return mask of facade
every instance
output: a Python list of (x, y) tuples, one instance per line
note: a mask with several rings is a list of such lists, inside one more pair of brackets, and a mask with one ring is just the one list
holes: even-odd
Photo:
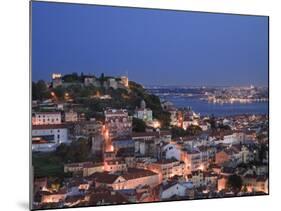
[(78, 120), (78, 116), (77, 112), (76, 112), (72, 110), (71, 110), (67, 112), (65, 112), (65, 122), (77, 122)]
[(119, 172), (127, 171), (127, 165), (125, 161), (120, 159), (116, 159), (112, 160), (106, 161), (104, 163), (104, 170), (112, 173)]
[(91, 150), (93, 155), (100, 156), (102, 156), (102, 154), (104, 147), (104, 139), (102, 135), (100, 134), (95, 134), (97, 135), (93, 135), (92, 138), (92, 146)]
[(144, 99), (143, 101), (142, 99), (140, 108), (137, 108), (135, 111), (134, 117), (142, 120), (146, 122), (152, 122), (153, 119), (152, 110), (148, 108), (146, 108), (146, 105)]
[(226, 189), (227, 185), (227, 180), (229, 179), (225, 176), (220, 176), (222, 177), (218, 178), (217, 185), (217, 190), (220, 191)]
[(101, 84), (99, 80), (94, 76), (85, 76), (84, 81), (84, 85), (87, 86), (101, 87)]
[(180, 147), (175, 144), (170, 143), (165, 145), (162, 148), (162, 156), (166, 159), (173, 159), (173, 158), (179, 161), (181, 160), (181, 151)]
[(112, 139), (112, 141), (111, 141), (114, 148), (114, 150), (117, 154), (119, 156), (125, 157), (130, 156), (134, 156), (135, 150), (135, 144), (133, 140), (130, 136), (126, 136), (124, 137), (120, 137)]
[(198, 122), (195, 120), (183, 120), (182, 124), (183, 126), (181, 127), (185, 130), (187, 130), (187, 128), (193, 125), (198, 125)]
[(203, 171), (199, 170), (195, 170), (197, 171), (192, 171), (188, 176), (188, 181), (192, 182), (193, 186), (196, 187), (201, 187), (206, 185), (205, 183)]
[(243, 186), (245, 186), (246, 187), (248, 192), (261, 192), (268, 193), (268, 178), (263, 176), (261, 176), (247, 175), (243, 177)]
[(75, 124), (74, 132), (76, 136), (93, 136), (101, 134), (102, 128), (102, 123), (94, 120), (90, 121), (80, 121)]
[(123, 86), (127, 87), (125, 88), (129, 87), (129, 81), (127, 76), (122, 76), (120, 77), (121, 81), (121, 84), (122, 82)]
[(212, 146), (211, 146), (202, 145), (197, 147), (201, 153), (201, 157), (202, 163), (205, 169), (205, 166), (206, 168), (208, 164), (213, 162), (215, 161), (216, 153), (216, 147)]
[(55, 88), (62, 85), (62, 75), (59, 73), (53, 73), (52, 76), (52, 84), (53, 88)]
[(75, 163), (65, 164), (64, 167), (64, 172), (67, 173), (69, 172), (75, 174), (79, 175), (83, 175), (84, 177), (89, 176), (96, 172), (103, 172), (104, 170), (104, 165), (101, 163), (83, 162), (79, 163)]
[(57, 192), (44, 192), (42, 195), (41, 199), (41, 203), (58, 203), (64, 201), (66, 197), (66, 192), (65, 190), (61, 190)]
[(32, 125), (48, 125), (52, 124), (54, 125), (63, 123), (62, 122), (61, 113), (59, 112), (36, 112), (32, 114)]
[(171, 118), (170, 125), (173, 126), (179, 126), (178, 117), (178, 113), (177, 109), (173, 108), (171, 108), (167, 110), (170, 114), (170, 120)]
[(95, 80), (95, 78), (93, 77), (85, 77), (84, 80), (84, 84), (85, 86), (89, 86), (93, 84)]
[(161, 175), (161, 179), (165, 181), (166, 180), (175, 176), (184, 176), (185, 174), (185, 164), (182, 162), (175, 160), (163, 160), (152, 163), (151, 162), (148, 166), (148, 169)]
[(132, 139), (134, 140), (135, 144), (135, 151), (136, 155), (145, 156), (158, 157), (158, 153), (159, 153), (157, 148), (159, 148), (161, 142), (165, 143), (169, 143), (171, 140), (171, 133), (167, 131), (161, 131), (157, 132), (140, 132), (132, 133)]
[(133, 169), (128, 169), (128, 171), (124, 173), (119, 175), (115, 174), (109, 174), (105, 172), (99, 173), (95, 173), (91, 176), (95, 179), (97, 188), (98, 187), (105, 186), (113, 188), (113, 190), (131, 189), (135, 189), (138, 187), (147, 185), (147, 186), (151, 187), (155, 187), (161, 183), (161, 181), (158, 174), (148, 170), (131, 168)]
[(163, 189), (161, 193), (161, 199), (169, 199), (174, 196), (180, 196), (182, 197), (186, 195), (186, 188), (182, 185), (178, 183), (174, 183), (176, 184), (170, 184), (164, 185)]
[(222, 164), (230, 160), (230, 155), (224, 151), (221, 151), (216, 153), (216, 159), (215, 157), (216, 163), (217, 164)]
[(188, 173), (192, 173), (190, 172), (195, 171), (201, 168), (202, 166), (202, 161), (201, 152), (197, 149), (185, 149), (184, 151), (183, 149), (181, 156), (181, 160), (185, 163), (186, 167), (186, 172)]
[(231, 147), (231, 148), (224, 149), (216, 153), (215, 160), (216, 164), (222, 164), (228, 161), (235, 161), (237, 163), (242, 163), (243, 159), (246, 161), (248, 160), (247, 152), (242, 152), (236, 148), (235, 147)]
[(108, 82), (108, 87), (110, 88), (117, 89), (118, 88), (118, 84), (115, 78), (109, 78), (107, 82)]
[(244, 142), (245, 138), (245, 137), (244, 133), (232, 131), (229, 132), (219, 133), (215, 135), (216, 139), (216, 143), (219, 144), (219, 143), (224, 144), (239, 144)]
[(51, 151), (55, 150), (58, 145), (62, 143), (69, 143), (68, 134), (68, 129), (65, 125), (61, 124), (57, 125), (33, 125), (32, 128), (32, 150), (35, 151)]
[(127, 110), (121, 109), (108, 109), (104, 111), (105, 117), (105, 124), (108, 129), (109, 133), (109, 136), (112, 138), (122, 136), (127, 136), (131, 134), (132, 130), (132, 119), (128, 114)]

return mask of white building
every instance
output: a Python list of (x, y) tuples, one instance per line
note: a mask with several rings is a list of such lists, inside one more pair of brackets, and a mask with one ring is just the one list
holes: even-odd
[(170, 159), (172, 160), (162, 160), (152, 163), (148, 164), (148, 169), (159, 174), (161, 176), (161, 180), (167, 180), (177, 175), (178, 176), (184, 176), (185, 174), (185, 164), (182, 162), (176, 160)]
[(170, 159), (174, 158), (179, 161), (181, 160), (181, 149), (175, 144), (169, 143), (171, 144), (167, 144), (162, 147), (162, 153), (164, 157), (165, 155), (165, 159)]
[(114, 159), (116, 160), (105, 161), (104, 164), (104, 170), (112, 173), (119, 172), (127, 171), (127, 165), (124, 160), (120, 160)]
[(112, 139), (114, 137), (130, 135), (132, 130), (132, 119), (128, 114), (127, 110), (118, 109), (120, 110), (114, 109), (107, 109), (109, 110), (105, 110), (105, 124), (109, 131), (109, 135)]
[(142, 132), (132, 133), (132, 139), (134, 140), (135, 144), (135, 153), (144, 156), (149, 156), (154, 157), (159, 153), (157, 149), (157, 145), (161, 143), (161, 142), (165, 143), (169, 143), (171, 140), (171, 135), (170, 131), (161, 131), (157, 132)]
[(100, 87), (101, 85), (100, 81), (95, 77), (93, 76), (86, 76), (84, 79), (84, 85), (87, 86), (91, 86)]
[(186, 171), (189, 173), (196, 170), (200, 169), (202, 165), (202, 158), (201, 153), (198, 149), (194, 148), (195, 149), (184, 149), (184, 152), (183, 150), (181, 156), (183, 157), (181, 158), (184, 162), (186, 166)]
[(32, 125), (48, 125), (57, 124), (61, 124), (61, 113), (59, 112), (34, 112), (32, 116)]
[(108, 81), (108, 87), (115, 89), (119, 88), (118, 87), (118, 84), (115, 78), (109, 78)]
[(62, 143), (67, 143), (69, 142), (68, 137), (68, 129), (62, 124), (58, 124), (60, 125), (33, 125), (32, 128), (32, 150), (35, 151), (51, 151), (55, 150), (58, 145)]
[(178, 116), (177, 109), (173, 108), (169, 108), (167, 111), (170, 113), (170, 117), (171, 121), (170, 120), (170, 125), (174, 126), (178, 126)]
[(52, 84), (53, 88), (55, 88), (62, 85), (62, 75), (59, 73), (53, 73), (52, 76)]
[(202, 131), (206, 131), (210, 129), (211, 127), (211, 125), (207, 122), (203, 122), (198, 125), (201, 127)]
[(199, 126), (198, 125), (198, 120), (196, 119), (192, 120), (184, 120), (182, 123), (182, 128), (185, 130), (187, 130), (187, 128), (193, 125)]
[(93, 85), (96, 79), (94, 78), (96, 77), (85, 77), (84, 80), (84, 85), (87, 86)]
[(142, 169), (135, 169), (131, 168), (126, 172), (124, 172), (120, 174), (110, 174), (107, 172), (97, 172), (93, 174), (92, 175), (93, 179), (94, 177), (96, 182), (96, 187), (104, 186), (111, 187), (115, 190), (130, 189), (135, 189), (138, 187), (147, 185), (151, 187), (154, 187), (158, 185), (162, 182), (158, 174), (148, 170)]
[(146, 104), (144, 100), (143, 101), (142, 99), (140, 108), (137, 108), (135, 111), (134, 117), (142, 120), (146, 122), (152, 122), (153, 119), (152, 110), (148, 108), (146, 108)]
[(127, 76), (123, 76), (119, 77), (121, 78), (121, 83), (126, 87), (130, 86), (129, 85), (129, 81)]
[(218, 137), (217, 138), (216, 143), (219, 144), (219, 143), (226, 144), (239, 144), (239, 143), (244, 141), (244, 134), (240, 132), (236, 132), (230, 131), (231, 132), (226, 132)]
[(161, 194), (161, 199), (168, 199), (174, 196), (180, 196), (182, 197), (187, 195), (187, 189), (191, 189), (193, 188), (193, 184), (190, 182), (184, 182), (186, 183), (181, 183), (167, 184), (167, 185), (163, 187)]
[(68, 111), (70, 112), (65, 112), (65, 122), (77, 122), (78, 120), (78, 116), (77, 112), (75, 112), (72, 110)]

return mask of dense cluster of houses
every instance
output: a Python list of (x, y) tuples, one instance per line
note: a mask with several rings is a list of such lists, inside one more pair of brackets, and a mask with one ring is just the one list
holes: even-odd
[[(146, 107), (145, 101), (142, 101), (140, 107), (135, 110), (132, 117), (126, 109), (120, 109), (104, 108), (104, 121), (98, 121), (94, 119), (86, 120), (84, 114), (60, 104), (49, 101), (33, 103), (38, 107), (50, 106), (54, 108), (47, 112), (32, 112), (32, 151), (42, 153), (55, 151), (60, 144), (68, 144), (76, 140), (80, 137), (85, 137), (92, 141), (92, 153), (101, 156), (102, 161), (90, 160), (86, 162), (64, 164), (64, 172), (71, 175), (59, 182), (53, 177), (34, 178), (34, 208), (63, 207), (116, 204), (155, 201), (203, 198), (253, 194), (268, 194), (268, 150), (263, 158), (260, 158), (260, 143), (268, 144), (268, 117), (261, 115), (240, 115), (216, 119), (216, 124), (227, 125), (229, 129), (213, 131), (207, 117), (201, 117), (190, 109), (184, 110), (178, 110), (165, 101), (162, 106), (171, 114), (171, 125), (186, 129), (192, 125), (200, 126), (202, 131), (199, 135), (173, 138), (170, 130), (162, 130), (160, 125), (155, 125), (152, 110)], [(242, 187), (238, 194), (228, 190), (228, 178), (232, 175), (238, 175), (242, 180)], [(141, 119), (147, 124), (146, 132), (132, 132), (132, 121), (133, 117)], [(128, 86), (128, 79), (124, 77), (117, 84), (110, 79), (109, 86), (117, 87), (119, 83)], [(97, 85), (94, 77), (86, 77), (84, 85)], [(57, 85), (61, 84), (60, 75), (53, 75), (53, 83)]]

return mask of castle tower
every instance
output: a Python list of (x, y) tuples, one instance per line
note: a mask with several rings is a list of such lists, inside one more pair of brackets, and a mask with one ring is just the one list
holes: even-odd
[(146, 107), (146, 104), (144, 100), (142, 100), (140, 104), (140, 108), (143, 109), (147, 108)]

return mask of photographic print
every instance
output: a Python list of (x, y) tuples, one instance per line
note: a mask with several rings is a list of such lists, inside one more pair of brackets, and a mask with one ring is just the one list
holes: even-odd
[(31, 209), (44, 209), (128, 204), (265, 195), (269, 195), (269, 46), (269, 16), (261, 16), (124, 7), (66, 3), (31, 1), (30, 5), (31, 79), (31, 126), (30, 149)]

